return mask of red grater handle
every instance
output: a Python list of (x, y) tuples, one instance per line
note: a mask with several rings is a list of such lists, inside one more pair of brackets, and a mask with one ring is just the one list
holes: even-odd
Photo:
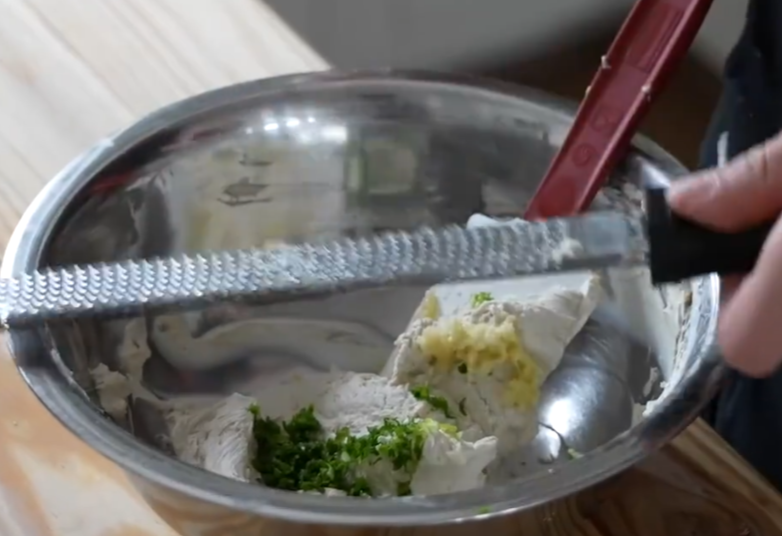
[(586, 209), (591, 203), (613, 168), (624, 155), (639, 124), (651, 103), (691, 45), (711, 5), (712, 0), (638, 0), (605, 56), (582, 102), (566, 139), (525, 212), (525, 219), (541, 219), (574, 215)]

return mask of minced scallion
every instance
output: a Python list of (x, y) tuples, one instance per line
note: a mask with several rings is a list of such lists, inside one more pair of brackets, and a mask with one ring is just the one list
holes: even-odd
[(472, 306), (477, 307), (484, 303), (489, 302), (495, 300), (492, 294), (488, 292), (478, 292), (472, 296)]
[[(372, 496), (372, 491), (368, 481), (361, 475), (360, 466), (374, 464), (381, 460), (388, 460), (394, 469), (412, 478), (421, 458), (425, 441), (429, 432), (427, 421), (415, 420), (404, 422), (386, 417), (383, 424), (369, 429), (367, 435), (355, 436), (346, 429), (339, 430), (333, 437), (327, 437), (311, 406), (301, 410), (285, 423), (262, 415), (258, 406), (252, 406), (248, 409), (253, 415), (253, 435), (257, 445), (256, 454), (250, 465), (259, 473), (263, 484), (269, 487), (293, 491), (315, 491), (322, 492), (327, 489), (341, 490), (351, 496)], [(398, 494), (410, 494), (409, 481), (399, 485)]]
[(430, 388), (425, 385), (421, 386), (417, 386), (410, 389), (411, 394), (417, 399), (426, 402), (434, 408), (442, 412), (446, 418), (452, 419), (453, 417), (450, 411), (449, 405), (445, 398), (431, 394)]

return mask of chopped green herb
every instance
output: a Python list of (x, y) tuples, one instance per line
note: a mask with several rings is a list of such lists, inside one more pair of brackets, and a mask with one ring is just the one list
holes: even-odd
[(412, 494), (411, 487), (411, 481), (403, 482), (398, 483), (397, 488), (397, 496), (408, 496)]
[(424, 401), (431, 405), (434, 408), (442, 412), (446, 418), (452, 419), (453, 417), (450, 411), (448, 403), (443, 397), (432, 395), (428, 386), (424, 385), (411, 388), (411, 393), (416, 399)]
[(478, 509), (477, 513), (482, 515), (491, 513), (492, 510), (491, 507), (485, 506), (478, 508)]
[(410, 389), (411, 394), (418, 400), (427, 400), (430, 395), (430, 388), (426, 385), (422, 385), (420, 386), (415, 386)]
[(387, 418), (382, 426), (372, 428), (367, 436), (359, 438), (359, 442), (366, 444), (371, 456), (377, 456), (390, 460), (395, 470), (404, 470), (411, 474), (415, 471), (422, 454), (427, 433), (420, 423), (413, 423), (403, 424), (394, 419)]
[(458, 406), (460, 411), (462, 415), (466, 416), (467, 414), (465, 408), (466, 398), (462, 398), (460, 401)]
[(353, 496), (371, 496), (372, 494), (370, 486), (368, 481), (364, 477), (360, 477), (356, 479), (351, 488), (348, 492), (348, 495)]
[(490, 292), (479, 292), (472, 296), (472, 306), (477, 307), (484, 303), (495, 300)]
[(468, 368), (466, 363), (460, 363), (457, 368), (458, 372), (462, 374), (466, 374), (468, 372)]
[(369, 429), (367, 434), (359, 437), (351, 435), (348, 429), (339, 430), (333, 437), (326, 437), (312, 406), (302, 409), (287, 422), (279, 422), (261, 415), (257, 404), (248, 408), (253, 415), (253, 433), (257, 446), (252, 466), (260, 474), (261, 480), (267, 487), (295, 491), (323, 491), (327, 488), (341, 490), (351, 496), (371, 496), (371, 489), (368, 481), (360, 475), (359, 466), (363, 464), (371, 465), (382, 460), (388, 460), (395, 469), (410, 475), (414, 473), (421, 458), (428, 430), (426, 421), (412, 421), (403, 423), (395, 419), (386, 419), (382, 425)]
[(298, 413), (288, 422), (282, 424), (284, 430), (288, 435), (291, 441), (295, 443), (304, 443), (314, 441), (318, 439), (322, 431), (322, 427), (314, 415), (314, 407), (310, 406), (303, 409)]

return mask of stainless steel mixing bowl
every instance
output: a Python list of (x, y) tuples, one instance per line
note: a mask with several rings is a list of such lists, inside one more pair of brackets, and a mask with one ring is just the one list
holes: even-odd
[[(367, 233), (382, 229), (465, 221), (471, 214), (516, 215), (523, 209), (570, 125), (573, 107), (528, 89), (453, 76), (384, 72), (294, 75), (252, 82), (210, 92), (169, 106), (95, 146), (53, 179), (28, 209), (13, 236), (1, 268), (5, 276), (46, 265), (107, 260), (208, 249)], [(124, 468), (151, 504), (182, 532), (195, 532), (194, 526), (253, 534), (264, 518), (348, 525), (396, 525), (435, 524), (530, 508), (594, 484), (627, 467), (666, 442), (688, 424), (710, 396), (722, 371), (718, 357), (711, 351), (718, 308), (718, 281), (713, 276), (692, 283), (691, 305), (662, 360), (677, 366), (667, 368), (670, 396), (633, 427), (633, 405), (641, 401), (655, 363), (646, 348), (609, 323), (592, 320), (571, 345), (561, 367), (547, 382), (541, 409), (542, 434), (521, 455), (529, 457), (528, 467), (513, 481), (460, 494), (369, 501), (295, 494), (229, 480), (173, 459), (158, 438), (166, 430), (144, 404), (131, 404), (129, 415), (114, 422), (101, 411), (88, 370), (101, 363), (115, 368), (122, 321), (87, 321), (10, 334), (11, 349), (24, 378), (43, 404), (80, 438)], [(150, 317), (146, 325), (159, 335), (143, 374), (147, 386), (162, 397), (245, 391), (272, 368), (296, 363), (319, 367), (333, 366), (377, 371), (423, 295), (423, 288), (364, 291), (314, 300), (256, 308), (224, 304), (185, 318), (185, 343), (165, 339), (167, 326)], [(624, 184), (665, 183), (684, 170), (659, 147), (639, 137), (633, 151), (596, 204), (630, 206)], [(254, 322), (251, 336), (212, 337), (235, 324)], [(566, 459), (564, 445), (585, 454), (577, 459)], [(345, 349), (362, 347), (357, 359)]]

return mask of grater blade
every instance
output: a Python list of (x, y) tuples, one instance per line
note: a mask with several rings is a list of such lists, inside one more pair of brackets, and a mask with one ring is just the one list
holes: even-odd
[(237, 300), (265, 303), (362, 288), (404, 284), (433, 284), (450, 281), (500, 278), (544, 273), (643, 264), (646, 260), (648, 247), (643, 222), (616, 213), (596, 213), (572, 219), (554, 219), (543, 222), (513, 222), (491, 227), (464, 228), (456, 226), (381, 234), (363, 238), (290, 246), (270, 250), (252, 249), (51, 269), (22, 275), (13, 279), (0, 279), (0, 322), (7, 327), (22, 327), (39, 322), (88, 316), (125, 316), (202, 307), (216, 301)]

